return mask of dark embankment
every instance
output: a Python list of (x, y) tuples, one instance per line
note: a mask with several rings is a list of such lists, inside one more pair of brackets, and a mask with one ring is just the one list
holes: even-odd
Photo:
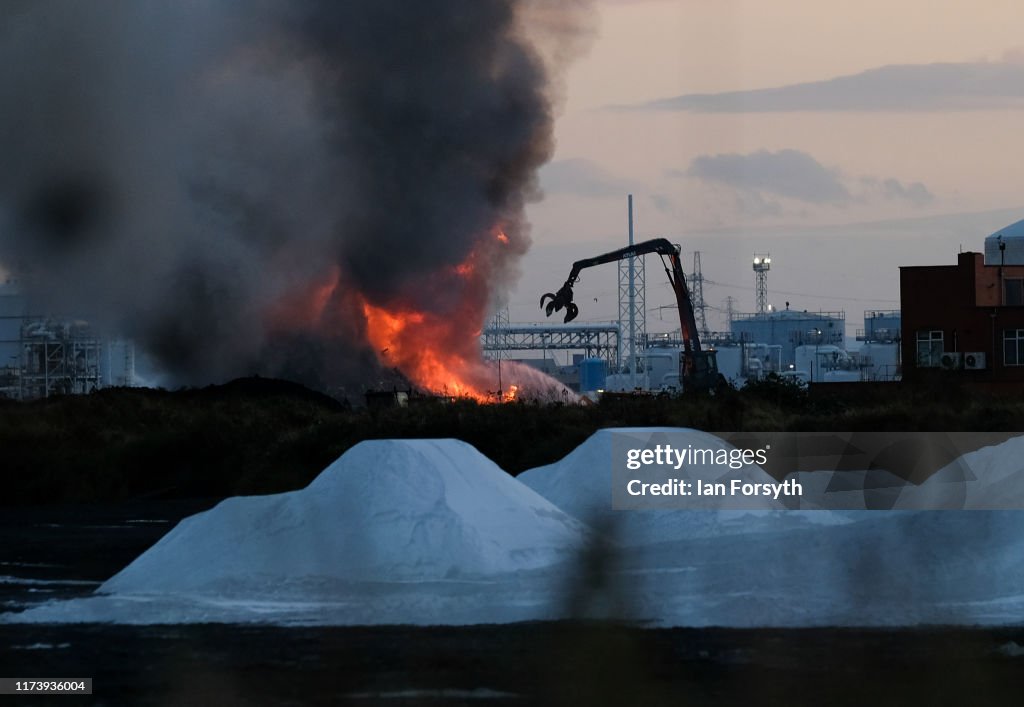
[(405, 407), (361, 410), (289, 382), (264, 379), (241, 379), (221, 386), (173, 391), (142, 389), (109, 389), (86, 396), (69, 396), (24, 403), (0, 402), (1, 505), (113, 502), (148, 499), (193, 498), (275, 492), (302, 487), (335, 458), (360, 440), (390, 437), (455, 437), (471, 443), (511, 473), (557, 460), (600, 427), (665, 425), (694, 427), (707, 430), (1003, 431), (1024, 429), (1024, 401), (983, 396), (956, 388), (910, 389), (895, 383), (850, 397), (806, 392), (783, 383), (765, 382), (716, 396), (676, 400), (618, 397), (590, 406), (542, 406), (525, 402), (501, 405), (480, 405), (470, 402), (423, 402)]

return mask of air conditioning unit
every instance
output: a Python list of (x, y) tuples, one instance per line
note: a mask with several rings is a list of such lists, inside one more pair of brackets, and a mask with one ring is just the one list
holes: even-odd
[(986, 368), (986, 356), (985, 352), (966, 352), (964, 355), (964, 368), (970, 370), (982, 370)]
[(953, 370), (961, 368), (962, 356), (962, 352), (943, 352), (940, 359), (940, 365), (942, 369)]

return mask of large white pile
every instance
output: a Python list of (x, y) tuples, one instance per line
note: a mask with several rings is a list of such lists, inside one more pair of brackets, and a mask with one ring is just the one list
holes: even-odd
[(1024, 435), (966, 453), (950, 462), (919, 484), (908, 483), (884, 469), (865, 471), (835, 471), (797, 472), (788, 477), (801, 483), (807, 495), (806, 506), (835, 509), (861, 509), (866, 508), (904, 510), (1004, 510), (1024, 509)]
[(553, 573), (538, 570), (577, 556), (588, 537), (586, 527), (511, 477), (468, 444), (454, 440), (385, 440), (361, 442), (328, 467), (306, 489), (278, 495), (230, 498), (210, 510), (185, 519), (153, 547), (98, 589), (99, 597), (44, 606), (19, 616), (21, 620), (163, 622), (271, 620), (292, 623), (466, 623), (550, 618)]
[[(607, 429), (600, 430), (558, 462), (523, 472), (517, 478), (563, 510), (591, 525), (611, 533), (618, 544), (633, 546), (716, 535), (760, 532), (810, 524), (833, 524), (846, 522), (845, 518), (834, 513), (786, 511), (783, 503), (768, 496), (690, 496), (685, 499), (686, 510), (613, 511), (611, 499), (613, 478), (613, 444), (627, 440), (630, 448), (668, 444), (680, 448), (688, 444), (696, 449), (733, 450), (732, 446), (715, 435), (692, 429), (648, 427)], [(672, 477), (693, 483), (699, 480), (706, 483), (723, 482), (727, 487), (732, 478), (749, 483), (775, 483), (774, 479), (757, 465), (745, 465), (736, 469), (710, 463), (686, 464), (671, 473)], [(630, 473), (630, 478), (653, 480), (652, 472), (664, 477), (664, 471), (641, 469)]]
[[(1021, 623), (1024, 613), (1024, 511), (732, 511), (724, 510), (612, 511), (610, 494), (612, 439), (626, 433), (641, 445), (666, 433), (695, 446), (713, 446), (717, 438), (695, 430), (642, 428), (600, 431), (558, 463), (521, 473), (520, 479), (560, 507), (613, 534), (619, 545), (609, 546), (602, 592), (595, 615), (609, 615), (609, 605), (620, 615), (661, 625), (788, 626), (815, 625), (912, 625), (922, 623)], [(1009, 491), (1023, 450), (1020, 439), (972, 452), (937, 474), (934, 481), (901, 492), (920, 504), (931, 483), (945, 491), (968, 465), (973, 479), (968, 496), (978, 502)], [(799, 475), (809, 491), (820, 482), (851, 490), (850, 508), (863, 508), (865, 471)], [(717, 468), (687, 469), (687, 478), (714, 479)], [(763, 469), (749, 468), (741, 472), (750, 481), (765, 481)], [(722, 501), (713, 496), (705, 507)]]
[[(657, 625), (788, 626), (820, 625), (1019, 624), (1024, 620), (1024, 511), (787, 511), (767, 504), (748, 510), (719, 510), (717, 498), (706, 499), (705, 509), (668, 511), (611, 511), (612, 435), (625, 434), (641, 445), (684, 440), (701, 447), (726, 445), (709, 434), (691, 430), (643, 428), (598, 432), (561, 461), (511, 478), (468, 445), (450, 440), (365, 442), (349, 451), (304, 490), (278, 496), (229, 499), (212, 510), (187, 520), (88, 599), (49, 603), (20, 614), (0, 615), (0, 621), (116, 621), (134, 623), (261, 620), (287, 624), (426, 623), (491, 623), (572, 616), (601, 616), (634, 619)], [(1019, 439), (964, 455), (973, 480), (967, 497), (973, 505), (1014, 494), (1024, 443)], [(681, 468), (680, 478), (720, 480), (721, 468)], [(749, 467), (724, 473), (753, 482), (769, 481), (763, 469)], [(864, 472), (854, 472), (835, 487), (864, 487)], [(945, 470), (908, 497), (949, 481)], [(603, 536), (589, 531), (580, 521), (592, 522)]]
[(911, 626), (921, 624), (1021, 624), (1024, 620), (1024, 515), (1018, 511), (864, 511), (867, 521), (838, 525), (787, 529), (782, 522), (778, 531), (702, 537), (645, 547), (643, 552), (622, 552), (614, 561), (617, 583), (605, 582), (620, 599), (604, 600), (603, 605), (624, 606), (629, 617), (660, 625), (783, 626), (828, 625), (865, 626)]
[(383, 440), (362, 442), (344, 454), (303, 490), (278, 495), (229, 498), (209, 511), (187, 518), (163, 539), (100, 588), (101, 592), (193, 591), (293, 581), (302, 578), (330, 578), (348, 581), (399, 581), (468, 578), (533, 569), (559, 562), (578, 549), (585, 536), (584, 526), (515, 480), (470, 445), (456, 440)]
[(979, 449), (965, 454), (934, 474), (919, 486), (906, 488), (900, 494), (894, 507), (907, 509), (922, 508), (1003, 509), (1024, 509), (1024, 436), (1009, 439), (1000, 444)]

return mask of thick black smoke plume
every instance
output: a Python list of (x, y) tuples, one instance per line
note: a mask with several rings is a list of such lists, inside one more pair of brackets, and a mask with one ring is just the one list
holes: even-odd
[[(410, 300), (444, 315), (453, 295), (442, 274), (466, 259), (480, 238), (500, 225), (511, 241), (505, 254), (489, 263), (491, 295), (515, 277), (515, 260), (529, 245), (522, 208), (535, 192), (535, 171), (552, 152), (552, 76), (577, 38), (587, 8), (559, 0), (273, 0), (190, 2), (13, 0), (0, 6), (0, 265), (18, 276), (37, 309), (89, 317), (111, 334), (131, 337), (173, 375), (174, 382), (199, 383), (255, 372), (287, 375), (322, 385), (335, 383), (375, 360), (366, 349), (352, 292), (380, 305)], [(324, 308), (309, 313), (317, 286), (338, 281)]]

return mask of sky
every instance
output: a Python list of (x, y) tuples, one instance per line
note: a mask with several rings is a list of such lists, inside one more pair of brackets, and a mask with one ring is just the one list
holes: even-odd
[[(626, 196), (634, 194), (636, 240), (664, 236), (681, 245), (687, 268), (700, 251), (710, 328), (723, 331), (726, 298), (740, 313), (754, 310), (753, 253), (770, 253), (769, 301), (777, 307), (846, 312), (848, 334), (860, 327), (863, 310), (899, 308), (898, 268), (902, 265), (951, 264), (960, 250), (980, 250), (985, 236), (1024, 217), (1021, 121), (1024, 111), (1024, 4), (1017, 0), (862, 0), (854, 4), (792, 0), (594, 0), (594, 32), (586, 50), (559, 80), (555, 154), (539, 175), (543, 195), (526, 209), (534, 245), (520, 263), (518, 281), (506, 298), (513, 322), (540, 321), (539, 296), (562, 285), (572, 262), (627, 243)], [(585, 272), (576, 290), (581, 322), (609, 321), (617, 317), (617, 269), (611, 265)], [(647, 283), (648, 330), (668, 331), (677, 327), (672, 292), (656, 258), (649, 259)]]
[[(627, 243), (626, 194), (634, 194), (636, 240), (664, 236), (681, 244), (687, 268), (699, 249), (707, 304), (720, 309), (731, 295), (739, 312), (754, 310), (752, 254), (772, 253), (768, 300), (778, 307), (846, 312), (848, 333), (862, 326), (863, 310), (899, 308), (898, 266), (954, 263), (958, 250), (981, 250), (984, 236), (1024, 217), (1021, 120), (1024, 115), (1024, 4), (1012, 1), (876, 0), (840, 4), (790, 0), (606, 0), (597, 3), (597, 30), (588, 52), (569, 70), (556, 127), (557, 153), (540, 174), (545, 197), (528, 208), (534, 245), (522, 264), (522, 276), (508, 303), (512, 321), (537, 321), (539, 294), (560, 286), (574, 261)], [(615, 266), (585, 272), (576, 292), (583, 322), (614, 319), (617, 311)], [(675, 315), (657, 307), (672, 303), (672, 294), (656, 258), (648, 263), (648, 331), (669, 331)], [(708, 310), (711, 329), (726, 328), (718, 311)]]

